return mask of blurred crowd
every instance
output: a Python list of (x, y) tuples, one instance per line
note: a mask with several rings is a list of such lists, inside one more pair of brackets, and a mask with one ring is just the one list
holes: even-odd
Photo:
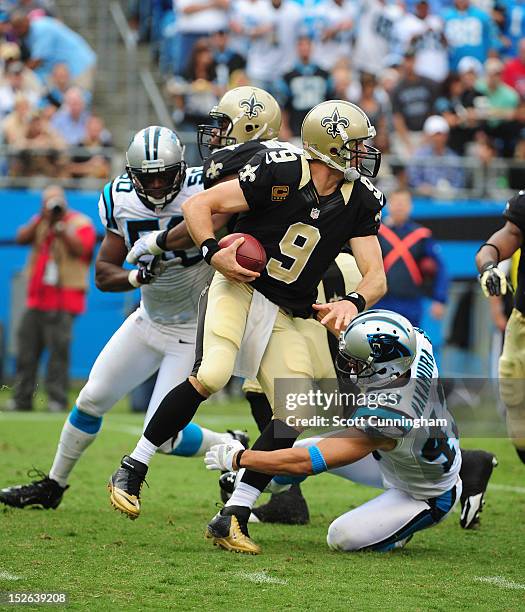
[(96, 54), (86, 41), (57, 18), (53, 0), (0, 0), (0, 146), (0, 174), (14, 177), (49, 176), (57, 178), (105, 178), (109, 176), (112, 138), (101, 117), (92, 110), (92, 96), (96, 65)]
[[(484, 178), (488, 196), (491, 188), (522, 188), (525, 172), (520, 167), (525, 157), (525, 0), (172, 0), (129, 0), (130, 19), (141, 39), (150, 41), (158, 57), (178, 129), (193, 131), (227, 88), (248, 83), (265, 88), (276, 96), (286, 112), (281, 139), (297, 139), (304, 114), (315, 104), (333, 97), (352, 101), (366, 110), (377, 130), (376, 146), (393, 156), (391, 166), (383, 169), (396, 177), (397, 185), (424, 196), (436, 193), (446, 197), (471, 186), (475, 176)], [(494, 176), (490, 171), (495, 159), (505, 159), (508, 167)]]

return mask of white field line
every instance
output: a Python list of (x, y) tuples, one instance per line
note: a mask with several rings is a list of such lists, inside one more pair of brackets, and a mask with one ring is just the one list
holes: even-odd
[(242, 579), (259, 584), (266, 584), (283, 585), (287, 584), (287, 581), (282, 579), (271, 576), (262, 570), (257, 572), (241, 572), (238, 576)]
[(23, 576), (18, 576), (4, 570), (0, 570), (0, 580), (13, 581), (21, 580)]
[(501, 576), (487, 576), (485, 577), (475, 577), (476, 581), (485, 583), (493, 585), (502, 588), (517, 590), (525, 590), (525, 584), (516, 583)]

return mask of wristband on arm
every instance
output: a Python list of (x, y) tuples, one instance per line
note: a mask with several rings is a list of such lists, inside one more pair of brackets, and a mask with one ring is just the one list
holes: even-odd
[(131, 286), (135, 288), (137, 288), (141, 286), (141, 284), (138, 280), (138, 269), (134, 269), (129, 272), (128, 277), (128, 281)]
[(203, 258), (210, 266), (211, 264), (211, 259), (221, 248), (218, 243), (218, 241), (214, 238), (209, 238), (203, 242), (200, 246), (200, 250)]
[(316, 445), (308, 447), (308, 450), (310, 457), (312, 465), (312, 470), (313, 474), (318, 474), (323, 472), (328, 469), (326, 462), (322, 453)]
[(348, 294), (342, 299), (349, 301), (355, 305), (359, 313), (363, 312), (366, 307), (366, 301), (364, 297), (360, 294), (356, 292), (352, 292)]
[(157, 235), (156, 239), (156, 243), (158, 247), (164, 251), (168, 250), (166, 245), (168, 236), (169, 230), (164, 230)]
[(480, 252), (482, 248), (486, 247), (487, 246), (491, 247), (496, 251), (497, 257), (497, 262), (498, 264), (501, 259), (500, 256), (500, 252), (499, 248), (495, 245), (491, 243), (486, 242), (481, 245), (476, 253), (476, 254)]
[(232, 467), (234, 471), (238, 471), (241, 467), (240, 461), (242, 456), (245, 451), (246, 450), (241, 450), (236, 453), (236, 454), (232, 463)]

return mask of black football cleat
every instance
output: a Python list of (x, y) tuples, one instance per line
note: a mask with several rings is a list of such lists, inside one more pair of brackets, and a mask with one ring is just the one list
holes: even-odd
[(39, 480), (35, 480), (29, 484), (12, 486), (0, 490), (0, 502), (12, 507), (19, 508), (24, 508), (28, 506), (39, 507), (45, 509), (56, 509), (61, 502), (64, 492), (69, 488), (69, 484), (62, 488), (56, 481), (51, 479), (44, 472), (34, 469), (27, 472), (30, 478), (35, 476), (39, 477)]
[(145, 481), (145, 477), (148, 470), (148, 466), (128, 456), (124, 456), (121, 461), (121, 465), (112, 475), (109, 480), (108, 489), (110, 492), (110, 502), (115, 509), (128, 516), (130, 519), (135, 520), (140, 515), (140, 494), (142, 486)]
[(248, 507), (238, 506), (224, 506), (219, 513), (215, 515), (208, 525), (205, 533), (205, 537), (213, 540), (214, 545), (231, 552), (256, 555), (260, 553), (261, 549), (249, 536), (247, 524), (251, 512)]
[(252, 509), (252, 513), (260, 522), (269, 523), (276, 523), (294, 525), (303, 525), (309, 523), (309, 512), (306, 500), (303, 496), (299, 484), (292, 485), (288, 491), (272, 495), (269, 502), (265, 504)]
[(462, 528), (469, 529), (477, 527), (480, 521), (479, 516), (482, 510), (484, 503), (484, 495), (494, 467), (498, 465), (497, 458), (492, 454), (488, 452), (480, 450), (462, 450), (462, 466), (460, 472), (460, 476), (463, 483), (463, 488), (460, 500), (461, 508), (460, 524)]

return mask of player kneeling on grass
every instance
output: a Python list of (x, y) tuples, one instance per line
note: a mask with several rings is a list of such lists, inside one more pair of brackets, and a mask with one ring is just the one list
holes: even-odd
[[(388, 310), (373, 310), (357, 316), (341, 336), (338, 366), (341, 375), (356, 382), (367, 400), (377, 396), (380, 389), (390, 399), (378, 407), (370, 401), (360, 401), (351, 416), (354, 426), (319, 437), (297, 441), (293, 448), (267, 452), (245, 450), (237, 443), (216, 445), (204, 457), (208, 469), (236, 470), (244, 468), (268, 474), (297, 476), (318, 474), (327, 470), (346, 479), (386, 490), (381, 495), (339, 517), (328, 527), (327, 542), (331, 548), (343, 551), (369, 550), (386, 551), (403, 546), (415, 532), (439, 524), (453, 509), (461, 497), (462, 483), (459, 473), (462, 463), (457, 430), (452, 417), (447, 411), (430, 340), (421, 330), (415, 328), (402, 316)], [(217, 520), (231, 518), (218, 516), (208, 527), (207, 536), (213, 538), (216, 545), (223, 546), (220, 529), (214, 530)], [(434, 424), (439, 418), (444, 422), (440, 425)]]

